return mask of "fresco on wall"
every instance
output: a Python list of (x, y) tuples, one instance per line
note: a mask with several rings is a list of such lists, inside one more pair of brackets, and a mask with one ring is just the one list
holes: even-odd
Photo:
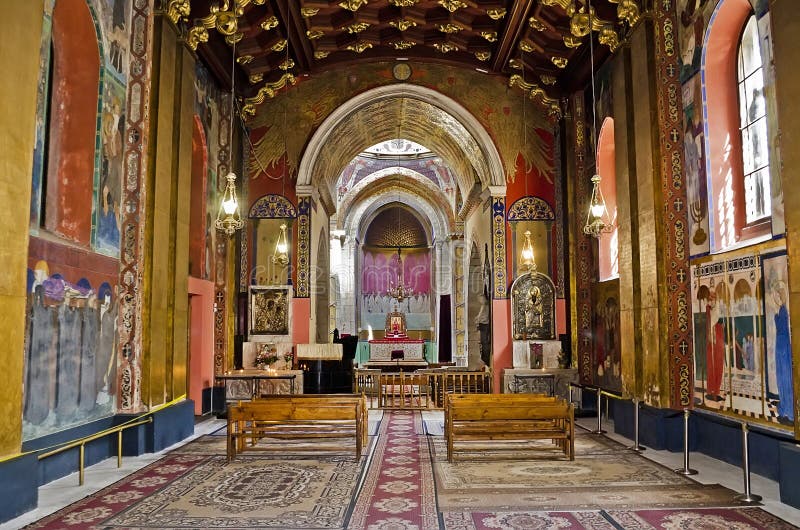
[(685, 165), (687, 189), (687, 199), (689, 204), (690, 220), (690, 229), (689, 240), (691, 257), (708, 253), (710, 248), (706, 169), (704, 128), (702, 110), (702, 98), (701, 75), (697, 74), (682, 86), (683, 105)]
[(788, 285), (787, 277), (788, 273), (787, 257), (784, 253), (763, 256), (765, 296), (766, 352), (766, 392), (769, 403), (769, 411), (771, 419), (777, 418), (780, 423), (792, 425), (795, 418), (792, 376), (792, 350), (789, 324)]
[(76, 280), (51, 271), (48, 262), (38, 261), (32, 269), (28, 269), (28, 298), (26, 320), (24, 409), (23, 414), (23, 439), (27, 440), (110, 415), (114, 412), (116, 371), (117, 327), (117, 300), (115, 287), (107, 282), (91, 281), (84, 276)]
[(680, 78), (681, 82), (688, 80), (693, 74), (699, 71), (701, 60), (705, 28), (705, 18), (702, 13), (709, 0), (678, 0), (677, 10), (679, 21), (679, 34), (681, 54), (681, 65)]
[(122, 106), (125, 100), (125, 86), (114, 79), (107, 79), (104, 88), (103, 108), (101, 116), (101, 162), (99, 184), (97, 191), (98, 199), (95, 204), (95, 248), (100, 252), (115, 256), (119, 255), (120, 237), (120, 208), (123, 141), (125, 118)]
[(383, 329), (386, 314), (393, 311), (399, 311), (407, 314), (406, 325), (408, 329), (429, 329), (431, 325), (431, 302), (430, 253), (427, 249), (420, 252), (409, 252), (402, 255), (403, 281), (413, 294), (399, 303), (387, 294), (388, 290), (397, 285), (399, 274), (397, 253), (393, 250), (380, 251), (376, 250), (363, 250), (361, 262), (361, 286), (360, 301), (362, 328)]
[(692, 266), (695, 375), (695, 404), (711, 409), (731, 412), (793, 426), (792, 358), (788, 321), (787, 263), (785, 252), (766, 255), (747, 255), (707, 262)]
[(620, 320), (619, 303), (619, 279), (594, 284), (594, 298), (595, 304), (593, 318), (594, 325), (593, 344), (593, 384), (600, 387), (613, 390), (621, 390), (621, 363), (619, 325)]

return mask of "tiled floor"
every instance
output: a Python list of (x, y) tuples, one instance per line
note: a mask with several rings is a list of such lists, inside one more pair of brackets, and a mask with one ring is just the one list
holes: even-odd
[[(38, 508), (0, 526), (0, 530), (20, 528), (62, 508), (119, 480), (125, 476), (155, 461), (164, 454), (187, 441), (158, 453), (123, 459), (121, 468), (116, 468), (116, 458), (111, 458), (86, 469), (85, 486), (77, 486), (78, 478), (76, 473), (42, 486), (39, 491), (39, 504)], [(737, 491), (743, 491), (743, 476), (740, 468), (694, 452), (690, 457), (690, 465), (700, 473), (692, 478), (704, 483), (717, 483)], [(791, 507), (780, 502), (778, 483), (752, 473), (751, 478), (751, 491), (764, 497), (763, 504), (766, 510), (800, 527), (800, 510)], [(683, 467), (683, 457), (681, 453), (647, 450), (645, 456), (668, 467), (679, 468)], [(196, 425), (194, 438), (215, 431), (224, 425), (224, 421), (215, 419), (201, 422)], [(605, 424), (609, 437), (625, 444), (630, 444), (630, 440), (613, 433), (613, 426)], [(595, 422), (590, 419), (582, 419), (577, 422), (588, 429), (595, 428)]]

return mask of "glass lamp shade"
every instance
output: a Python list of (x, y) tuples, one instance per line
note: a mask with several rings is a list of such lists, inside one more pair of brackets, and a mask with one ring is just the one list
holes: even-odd
[(277, 240), (275, 250), (272, 259), (273, 263), (279, 264), (283, 266), (287, 265), (289, 261), (288, 250), (289, 249), (286, 229), (287, 231), (287, 224), (280, 224), (280, 233)]
[(244, 223), (240, 215), (235, 186), (236, 175), (232, 172), (226, 176), (227, 182), (226, 187), (224, 192), (215, 224), (216, 229), (224, 232), (230, 236), (243, 227)]
[(587, 235), (597, 238), (603, 233), (611, 232), (612, 228), (607, 209), (600, 186), (601, 177), (595, 173), (591, 180), (593, 184), (589, 208), (586, 221), (582, 231)]
[(530, 237), (532, 232), (526, 230), (524, 233), (525, 239), (522, 250), (521, 255), (521, 259), (523, 267), (529, 270), (534, 270), (536, 267), (534, 259), (534, 253)]

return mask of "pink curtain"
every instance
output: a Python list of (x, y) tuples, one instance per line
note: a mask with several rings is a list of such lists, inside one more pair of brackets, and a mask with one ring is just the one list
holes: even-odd
[[(363, 251), (362, 262), (362, 273), (361, 292), (365, 294), (370, 293), (381, 294), (386, 292), (393, 284), (397, 284), (399, 270), (397, 252), (383, 252)], [(416, 293), (430, 294), (430, 255), (429, 250), (407, 254), (402, 254), (403, 268), (403, 281)]]

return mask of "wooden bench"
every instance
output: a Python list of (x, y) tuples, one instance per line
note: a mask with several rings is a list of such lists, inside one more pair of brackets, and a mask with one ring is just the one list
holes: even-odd
[(227, 456), (229, 462), (239, 453), (248, 450), (269, 450), (256, 445), (261, 438), (355, 438), (355, 450), (357, 459), (361, 457), (362, 452), (368, 441), (368, 415), (365, 397), (361, 395), (346, 394), (312, 395), (272, 396), (247, 402), (241, 402), (228, 408)]
[(519, 441), (542, 439), (552, 439), (570, 460), (574, 460), (574, 407), (560, 398), (534, 394), (494, 394), (490, 395), (472, 394), (447, 394), (445, 406), (445, 434), (447, 445), (448, 461), (452, 462), (457, 451), (463, 449), (456, 444), (464, 442), (510, 440)]

